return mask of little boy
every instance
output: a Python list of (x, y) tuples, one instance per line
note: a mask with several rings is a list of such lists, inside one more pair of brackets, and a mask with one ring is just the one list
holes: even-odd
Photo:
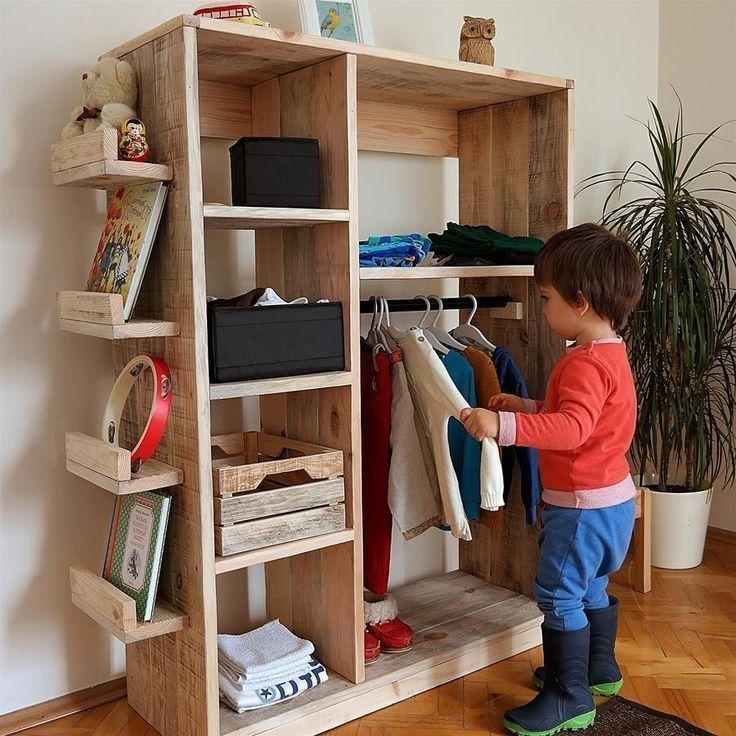
[(542, 514), (543, 529), (539, 537), (540, 555), (533, 591), (545, 619), (542, 627), (544, 664), (534, 675), (541, 692), (532, 702), (506, 712), (503, 725), (512, 732), (526, 736), (553, 734), (562, 729), (585, 728), (593, 723), (596, 711), (591, 694), (614, 695), (624, 682), (614, 656), (618, 601), (606, 593), (608, 576), (621, 567), (633, 532), (635, 487), (625, 458), (635, 431), (636, 395), (625, 346), (616, 332), (625, 325), (641, 294), (641, 273), (636, 254), (626, 241), (595, 224), (584, 224), (556, 234), (547, 241), (535, 265), (535, 278), (543, 303), (543, 312), (550, 329), (573, 344), (551, 373), (544, 403), (502, 393), (490, 400), (489, 409), (467, 409), (460, 415), (466, 429), (475, 438), (493, 437), (502, 445), (515, 445), (538, 448), (545, 509)]

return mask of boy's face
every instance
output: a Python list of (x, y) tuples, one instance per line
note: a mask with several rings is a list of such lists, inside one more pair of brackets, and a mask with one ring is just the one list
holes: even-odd
[(539, 290), (542, 301), (542, 312), (550, 328), (557, 334), (567, 340), (574, 340), (581, 330), (583, 319), (584, 305), (577, 307), (570, 305), (554, 287), (548, 286), (539, 286)]

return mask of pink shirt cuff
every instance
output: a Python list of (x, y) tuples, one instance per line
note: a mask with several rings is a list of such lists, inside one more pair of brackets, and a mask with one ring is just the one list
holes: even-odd
[(516, 440), (516, 422), (515, 413), (511, 412), (500, 411), (498, 414), (499, 416), (499, 427), (498, 446), (507, 446), (515, 444)]

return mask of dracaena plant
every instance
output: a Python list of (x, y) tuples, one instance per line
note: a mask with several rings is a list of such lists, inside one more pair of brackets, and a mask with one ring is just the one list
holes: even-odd
[[(728, 229), (736, 225), (734, 216), (736, 197), (735, 161), (723, 161), (699, 168), (702, 151), (727, 122), (701, 137), (690, 154), (685, 152), (692, 135), (684, 133), (681, 101), (674, 130), (664, 122), (657, 105), (650, 101), (651, 119), (645, 124), (653, 161), (635, 160), (627, 169), (601, 173), (582, 181), (578, 193), (594, 185), (613, 185), (604, 203), (601, 225), (626, 235), (639, 255), (643, 276), (643, 294), (624, 332), (629, 349), (638, 395), (639, 413), (632, 455), (640, 474), (654, 469), (658, 474), (658, 491), (708, 489), (723, 471), (726, 487), (733, 484), (736, 466), (736, 292), (731, 284), (736, 272), (736, 248)], [(673, 485), (674, 477), (684, 469), (685, 487)]]

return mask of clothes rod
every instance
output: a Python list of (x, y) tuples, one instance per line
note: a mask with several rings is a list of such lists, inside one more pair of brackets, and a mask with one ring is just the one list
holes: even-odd
[[(388, 299), (389, 313), (408, 312), (421, 312), (426, 310), (426, 302), (422, 299)], [(512, 302), (510, 297), (488, 296), (477, 296), (475, 300), (479, 309), (503, 309)], [(472, 309), (474, 305), (472, 300), (467, 297), (441, 297), (443, 310)], [(360, 313), (372, 313), (376, 307), (376, 303), (374, 299), (361, 300)], [(432, 297), (429, 301), (431, 310), (439, 309), (438, 300)]]

